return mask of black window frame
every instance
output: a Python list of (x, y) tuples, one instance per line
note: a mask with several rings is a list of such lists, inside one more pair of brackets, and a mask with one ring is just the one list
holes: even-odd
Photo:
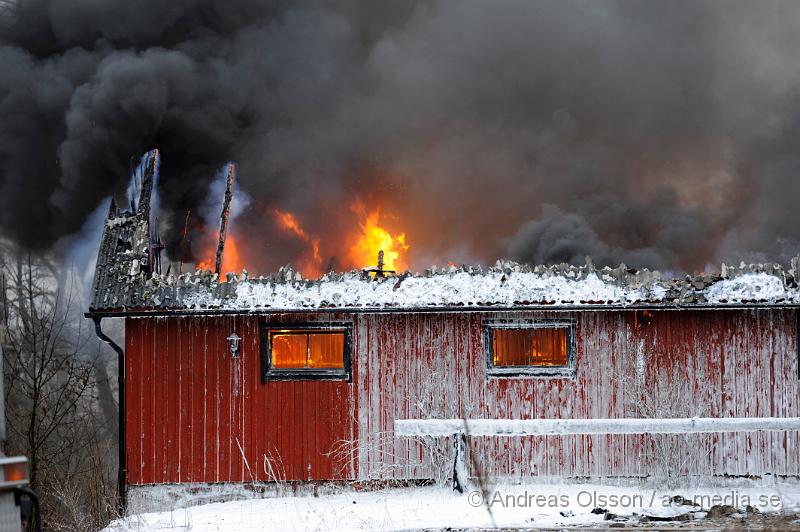
[[(352, 382), (352, 322), (314, 322), (312, 323), (265, 323), (260, 326), (261, 354), (261, 377), (262, 384), (272, 381), (301, 380), (340, 380)], [(335, 368), (276, 368), (272, 366), (272, 350), (270, 332), (279, 330), (284, 331), (321, 331), (344, 332), (343, 369)]]
[[(542, 319), (519, 320), (509, 319), (487, 320), (483, 322), (484, 344), (487, 377), (498, 378), (529, 377), (546, 378), (576, 378), (576, 319)], [(494, 352), (493, 331), (504, 329), (555, 329), (553, 328), (567, 329), (567, 360), (564, 366), (494, 366)]]

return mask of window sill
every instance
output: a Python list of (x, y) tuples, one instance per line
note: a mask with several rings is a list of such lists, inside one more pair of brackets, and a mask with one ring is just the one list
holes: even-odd
[(490, 378), (534, 378), (567, 379), (576, 379), (576, 372), (575, 368), (567, 367), (560, 367), (558, 368), (492, 368), (488, 369), (487, 373)]
[(273, 381), (302, 380), (342, 380), (350, 382), (351, 376), (346, 370), (338, 369), (269, 369), (266, 373), (266, 381)]

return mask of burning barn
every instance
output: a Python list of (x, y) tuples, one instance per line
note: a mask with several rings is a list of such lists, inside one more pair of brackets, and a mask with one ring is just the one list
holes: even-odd
[[(168, 484), (177, 492), (202, 491), (212, 484), (243, 490), (269, 481), (412, 481), (434, 479), (453, 471), (454, 438), (412, 430), (403, 436), (396, 432), (398, 420), (610, 420), (624, 418), (756, 418), (770, 420), (800, 417), (798, 320), (800, 260), (785, 269), (777, 265), (723, 267), (720, 274), (667, 280), (654, 271), (567, 266), (537, 267), (501, 262), (488, 269), (452, 266), (419, 274), (385, 272), (382, 268), (327, 275), (311, 282), (287, 267), (265, 278), (231, 273), (223, 279), (205, 269), (178, 274), (161, 273), (159, 244), (152, 231), (149, 208), (152, 173), (145, 177), (137, 205), (127, 212), (111, 207), (98, 258), (90, 312), (101, 334), (102, 318), (125, 318), (125, 342), (121, 370), (121, 482), (131, 503), (141, 504)], [(610, 429), (608, 433), (477, 431), (465, 439), (472, 476), (585, 478), (675, 476), (800, 476), (800, 434), (796, 431), (738, 431), (722, 427), (669, 439), (672, 451), (651, 433)]]

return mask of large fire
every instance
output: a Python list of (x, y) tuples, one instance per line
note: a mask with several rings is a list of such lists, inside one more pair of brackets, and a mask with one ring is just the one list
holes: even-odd
[[(221, 266), (221, 277), (229, 272), (240, 273), (244, 268), (242, 261), (236, 239), (232, 234), (228, 234), (226, 238), (225, 243)], [(215, 270), (216, 254), (216, 244), (217, 240), (214, 240), (214, 247), (206, 253), (207, 258), (199, 262), (195, 268), (202, 269), (213, 271)]]
[(298, 266), (299, 270), (307, 277), (319, 277), (322, 273), (322, 260), (319, 249), (319, 239), (310, 237), (306, 231), (301, 226), (293, 214), (275, 209), (274, 208), (273, 212), (279, 227), (283, 230), (292, 234), (306, 242), (310, 248), (310, 252), (302, 260)]
[[(344, 269), (364, 268), (377, 266), (378, 252), (384, 250), (384, 261), (383, 266), (385, 270), (404, 271), (408, 266), (406, 255), (409, 248), (404, 233), (394, 235), (381, 226), (382, 211), (378, 208), (370, 210), (362, 203), (356, 202), (351, 207), (350, 211), (358, 217), (357, 230), (343, 239), (347, 252), (340, 267)], [(274, 209), (273, 214), (278, 225), (282, 230), (304, 241), (309, 248), (296, 266), (306, 276), (311, 278), (318, 277), (324, 273), (320, 239), (309, 234), (300, 224), (297, 218), (291, 213)]]
[[(347, 270), (373, 267), (377, 266), (379, 251), (384, 251), (383, 264), (384, 270), (405, 271), (408, 267), (407, 254), (409, 247), (406, 241), (405, 233), (394, 234), (384, 227), (382, 218), (391, 218), (379, 208), (368, 209), (363, 203), (357, 202), (352, 205), (350, 210), (357, 218), (354, 231), (342, 239), (342, 245), (348, 250), (338, 267)], [(318, 237), (312, 235), (302, 227), (297, 217), (291, 213), (274, 208), (272, 212), (276, 224), (281, 230), (306, 244), (306, 251), (295, 266), (307, 278), (318, 278), (325, 272), (322, 251), (325, 243)], [(243, 266), (235, 238), (229, 234), (225, 243), (221, 272), (240, 272)], [(203, 254), (207, 258), (196, 265), (198, 269), (214, 270), (216, 247)], [(331, 255), (339, 255), (336, 251), (338, 243), (329, 243), (328, 248), (332, 251)]]
[(379, 251), (384, 250), (384, 262), (383, 266), (385, 270), (403, 271), (408, 268), (406, 254), (409, 248), (404, 233), (393, 235), (381, 226), (381, 213), (380, 209), (368, 210), (364, 204), (357, 202), (352, 205), (351, 209), (359, 218), (360, 232), (356, 234), (353, 242), (349, 249), (349, 258), (351, 262), (351, 266), (359, 268), (376, 265)]

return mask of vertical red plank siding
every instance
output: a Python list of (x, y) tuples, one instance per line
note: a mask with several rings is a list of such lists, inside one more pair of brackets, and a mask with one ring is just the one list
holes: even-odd
[[(398, 470), (411, 477), (428, 478), (434, 475), (429, 462), (413, 468), (406, 467), (411, 456), (420, 456), (421, 449), (403, 440), (390, 438), (393, 419), (409, 417), (451, 417), (462, 414), (473, 417), (506, 418), (624, 417), (645, 415), (636, 409), (637, 399), (624, 383), (637, 378), (637, 358), (641, 363), (643, 395), (660, 379), (685, 385), (685, 405), (673, 406), (673, 416), (735, 416), (798, 415), (796, 312), (765, 309), (741, 311), (655, 311), (651, 325), (638, 323), (633, 312), (514, 313), (378, 314), (360, 316), (365, 323), (359, 330), (363, 370), (358, 383), (360, 460), (359, 478), (392, 478)], [(477, 438), (470, 444), (488, 474), (499, 476), (646, 476), (657, 465), (655, 441), (647, 435), (616, 436), (558, 436), (515, 438)], [(484, 319), (496, 317), (555, 317), (573, 317), (577, 323), (577, 377), (573, 379), (520, 378), (486, 378), (481, 325)], [(783, 474), (798, 474), (798, 433), (789, 433), (785, 447), (769, 442), (780, 434), (727, 434), (690, 436), (686, 443), (693, 454), (681, 468), (680, 474), (756, 475), (779, 471), (773, 464), (787, 463)], [(785, 370), (772, 375), (767, 369), (778, 360)], [(774, 396), (781, 389), (783, 397)]]
[(205, 358), (205, 320), (202, 318), (192, 319), (190, 342), (191, 347), (186, 355), (192, 359), (192, 373), (189, 377), (192, 383), (192, 392), (190, 416), (192, 420), (191, 448), (192, 460), (189, 476), (192, 482), (198, 482), (205, 478), (206, 464), (205, 448), (207, 437), (206, 382), (207, 366)]
[[(155, 469), (156, 465), (155, 454), (155, 413), (156, 391), (158, 387), (154, 381), (155, 368), (153, 364), (156, 354), (154, 332), (155, 320), (143, 320), (141, 324), (141, 342), (143, 347), (140, 351), (141, 359), (141, 376), (140, 389), (132, 388), (131, 379), (126, 378), (127, 396), (140, 396), (141, 449), (139, 464), (129, 464), (129, 471), (137, 466), (141, 468), (141, 474), (139, 479), (141, 483), (155, 482)], [(136, 436), (136, 428), (126, 427), (126, 436), (128, 440)], [(126, 332), (126, 343), (137, 342), (136, 338), (131, 338)], [(133, 381), (134, 386), (137, 381)]]
[(233, 362), (228, 355), (225, 340), (229, 333), (224, 335), (225, 326), (223, 317), (209, 320), (209, 328), (208, 355), (213, 361), (216, 371), (214, 405), (217, 422), (215, 447), (216, 451), (215, 461), (215, 481), (222, 481), (230, 480), (229, 473), (230, 465), (230, 447), (231, 443), (230, 436), (230, 373)]
[[(356, 468), (349, 458), (332, 453), (338, 444), (355, 439), (354, 383), (343, 381), (293, 381), (261, 383), (260, 325), (265, 318), (249, 317), (171, 317), (167, 318), (129, 318), (126, 323), (126, 361), (129, 407), (126, 413), (128, 483), (135, 484), (190, 482), (225, 482), (354, 478)], [(239, 358), (231, 357), (227, 338), (235, 330), (242, 339)], [(276, 322), (319, 318), (272, 316)], [(272, 462), (274, 477), (264, 470), (265, 458)]]
[(194, 442), (195, 435), (198, 430), (198, 418), (192, 414), (197, 409), (195, 398), (197, 385), (192, 377), (199, 371), (198, 361), (194, 356), (194, 337), (196, 327), (194, 321), (186, 320), (182, 338), (181, 353), (186, 353), (182, 358), (182, 394), (181, 415), (183, 422), (181, 444), (182, 449), (181, 482), (192, 482), (195, 477), (193, 470), (197, 459)]
[[(134, 484), (185, 482), (230, 482), (276, 480), (431, 478), (434, 472), (428, 453), (419, 442), (392, 437), (395, 418), (475, 417), (525, 419), (547, 418), (640, 417), (635, 382), (645, 394), (662, 378), (686, 385), (686, 409), (676, 414), (718, 417), (747, 416), (799, 416), (800, 392), (798, 385), (797, 316), (794, 310), (658, 311), (647, 326), (631, 312), (400, 313), (182, 317), (127, 319), (126, 332), (128, 482)], [(469, 446), (486, 473), (495, 476), (645, 476), (653, 472), (655, 440), (647, 435), (518, 437), (514, 438), (473, 438)], [(487, 378), (482, 326), (486, 318), (571, 318), (576, 321), (577, 375), (574, 379), (532, 378)], [(351, 321), (353, 381), (260, 381), (260, 327), (265, 323), (297, 323), (308, 321)], [(756, 434), (730, 433), (691, 436), (691, 455), (679, 473), (729, 475), (800, 474), (800, 438), (797, 432)], [(235, 330), (242, 339), (239, 358), (231, 358), (227, 337)]]
[(166, 326), (167, 332), (165, 350), (165, 355), (161, 357), (165, 368), (164, 374), (165, 400), (162, 406), (165, 412), (164, 421), (160, 423), (164, 436), (164, 444), (160, 450), (163, 464), (162, 482), (168, 482), (172, 479), (179, 479), (178, 470), (181, 449), (178, 443), (181, 428), (178, 422), (177, 412), (180, 406), (180, 398), (177, 392), (180, 384), (180, 376), (177, 370), (178, 363), (181, 356), (178, 341), (179, 336), (178, 331), (182, 320), (167, 320)]
[[(141, 414), (143, 410), (141, 403), (141, 394), (135, 395), (128, 394), (127, 399), (128, 408), (125, 413), (125, 427), (137, 427), (136, 433), (128, 436), (128, 443), (126, 451), (128, 482), (135, 484), (141, 483), (141, 476), (142, 472), (141, 463), (142, 431), (138, 430), (141, 426)], [(142, 341), (143, 335), (141, 320), (129, 320), (126, 324), (126, 337), (140, 339), (136, 342), (129, 342), (126, 349), (125, 366), (125, 373), (128, 381), (136, 381), (134, 389), (141, 390), (141, 381), (143, 374), (141, 370), (142, 352), (144, 346)]]

